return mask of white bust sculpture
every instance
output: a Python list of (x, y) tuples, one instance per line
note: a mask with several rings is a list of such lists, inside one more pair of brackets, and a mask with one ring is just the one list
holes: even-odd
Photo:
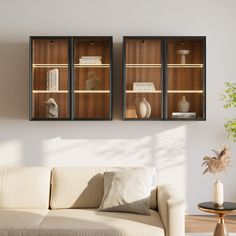
[(50, 98), (45, 102), (47, 105), (48, 118), (58, 118), (58, 106), (54, 98)]

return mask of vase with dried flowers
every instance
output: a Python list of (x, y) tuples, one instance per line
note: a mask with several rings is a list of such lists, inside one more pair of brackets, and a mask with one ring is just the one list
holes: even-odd
[[(203, 159), (202, 166), (206, 167), (206, 168), (203, 173), (203, 175), (207, 173), (211, 173), (215, 175), (219, 173), (227, 170), (227, 168), (231, 167), (231, 159), (229, 155), (229, 147), (225, 146), (219, 151), (213, 150), (215, 156), (212, 157), (206, 156)], [(214, 185), (213, 192), (213, 202), (219, 207), (223, 205), (224, 199), (224, 188), (222, 183), (219, 178), (218, 178)]]

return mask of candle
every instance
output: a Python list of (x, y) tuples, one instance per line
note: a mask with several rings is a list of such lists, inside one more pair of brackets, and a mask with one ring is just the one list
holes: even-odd
[(214, 203), (218, 206), (222, 206), (224, 201), (224, 193), (223, 186), (222, 182), (218, 179), (214, 184), (214, 194), (213, 192), (214, 199)]

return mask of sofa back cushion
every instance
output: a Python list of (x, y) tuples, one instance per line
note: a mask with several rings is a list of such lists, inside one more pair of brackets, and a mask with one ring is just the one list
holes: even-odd
[(50, 168), (42, 167), (0, 167), (0, 208), (41, 208), (41, 209), (49, 207), (50, 183), (50, 178), (51, 172)]
[[(96, 167), (91, 168), (89, 167), (57, 167), (52, 169), (52, 186), (51, 193), (50, 206), (52, 209), (69, 208), (98, 208), (100, 205), (103, 197), (104, 189), (104, 183), (103, 176), (104, 172), (113, 171), (124, 170), (129, 168), (119, 167), (121, 168), (103, 167), (105, 168), (100, 167), (96, 168)], [(149, 205), (151, 209), (157, 209), (157, 193), (156, 188), (154, 188), (150, 195)]]

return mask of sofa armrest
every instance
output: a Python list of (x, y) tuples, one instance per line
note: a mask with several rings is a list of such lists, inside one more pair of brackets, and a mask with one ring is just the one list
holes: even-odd
[(166, 230), (166, 236), (184, 236), (185, 232), (185, 205), (183, 200), (179, 197), (177, 192), (176, 191), (172, 186), (168, 185), (166, 185), (158, 187), (157, 192), (158, 190), (158, 210), (161, 218)]

